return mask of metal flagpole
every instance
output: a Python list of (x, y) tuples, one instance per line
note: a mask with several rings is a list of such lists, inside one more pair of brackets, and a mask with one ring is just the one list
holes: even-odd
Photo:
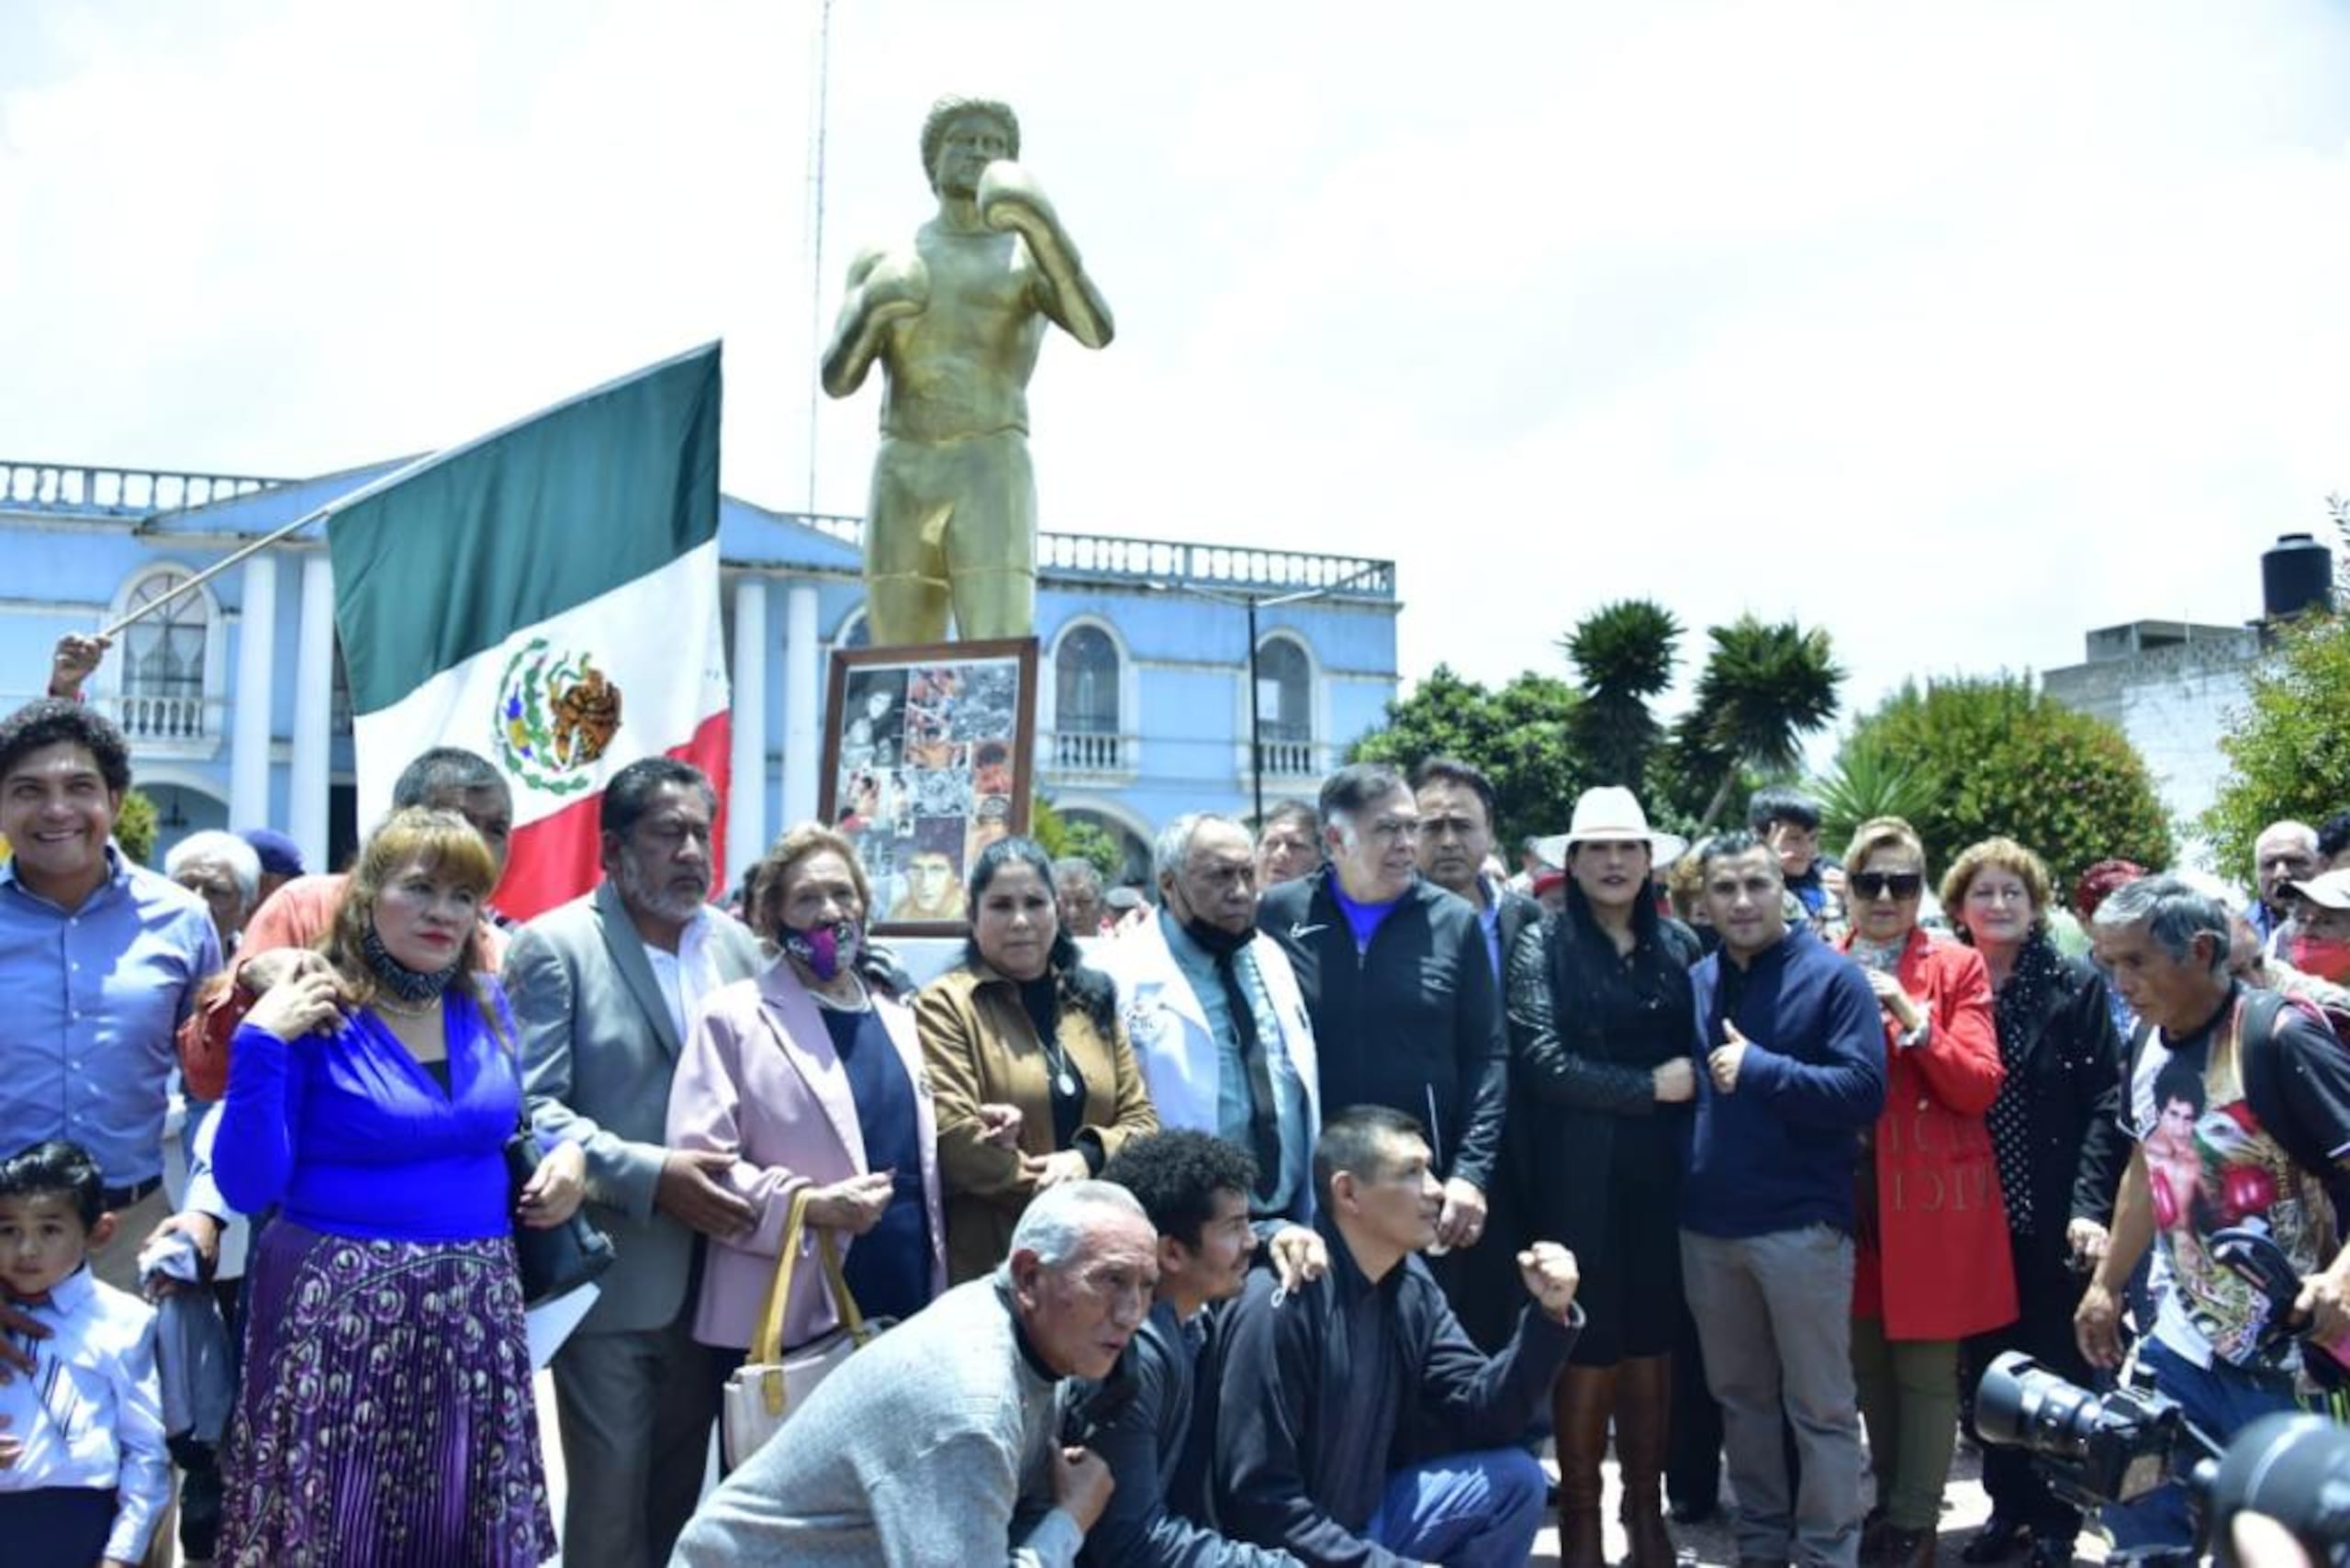
[(452, 447), (418, 457), (349, 493), (339, 496), (271, 532), (239, 548), (229, 555), (102, 629), (96, 635), (109, 639), (132, 623), (173, 602), (230, 567), (317, 521), (320, 521), (436, 466), (491, 442), (565, 408), (600, 396), (619, 386), (654, 374), (717, 347), (718, 343), (706, 343), (573, 396), (507, 423), (491, 431)]

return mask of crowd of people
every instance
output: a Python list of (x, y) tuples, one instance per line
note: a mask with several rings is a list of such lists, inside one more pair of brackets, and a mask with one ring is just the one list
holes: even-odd
[[(1693, 845), (1651, 828), (1633, 790), (1595, 788), (1505, 878), (1489, 781), (1464, 762), (1348, 766), (1257, 827), (1204, 812), (1166, 824), (1139, 899), (1014, 835), (991, 843), (963, 873), (968, 935), (959, 958), (921, 985), (870, 926), (883, 916), (849, 841), (818, 823), (789, 829), (720, 907), (713, 788), (690, 764), (655, 756), (619, 768), (600, 798), (601, 885), (520, 925), (495, 909), (513, 812), (498, 771), (453, 747), (415, 758), (345, 873), (311, 876), (277, 835), (194, 834), (151, 872), (112, 841), (130, 766), (123, 737), (64, 681), (0, 723), (0, 969), (14, 1030), (0, 1082), (0, 1541), (13, 1564), (220, 1563), (539, 1564), (558, 1551), (543, 1444), (562, 1445), (564, 1561), (575, 1564), (1516, 1564), (1554, 1515), (1567, 1568), (1606, 1562), (1602, 1466), (1615, 1455), (1628, 1568), (1671, 1568), (1674, 1526), (1729, 1507), (1741, 1563), (1923, 1568), (1975, 1381), (2011, 1348), (2089, 1384), (2128, 1356), (2214, 1438), (2331, 1389), (2350, 1280), (2340, 1235), (2350, 1062), (2325, 1010), (2350, 1008), (2350, 847), (2288, 823), (2262, 834), (2249, 903), (2196, 877), (2107, 862), (2064, 896), (2030, 846), (1991, 837), (1934, 872), (1910, 824), (1880, 818), (1828, 855), (1818, 807), (1791, 790), (1758, 791), (1747, 824)], [(588, 1220), (611, 1245), (591, 1304), (551, 1356), (556, 1430), (539, 1430), (521, 1238)], [(762, 1343), (818, 1344), (851, 1320), (876, 1329), (711, 1487), (721, 1407)], [(1970, 1562), (2068, 1563), (2087, 1520), (2017, 1452), (1990, 1447)], [(2193, 1551), (2187, 1501), (2169, 1486), (2101, 1513), (2117, 1551), (2154, 1559)], [(2294, 1321), (2220, 1260), (2221, 1230), (2255, 1233), (2303, 1280)], [(176, 1083), (188, 1101), (185, 1189), (165, 1193), (165, 1123)]]

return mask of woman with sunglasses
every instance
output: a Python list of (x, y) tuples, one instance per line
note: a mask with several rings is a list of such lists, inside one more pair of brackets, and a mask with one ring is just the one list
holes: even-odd
[(1890, 816), (1861, 824), (1845, 858), (1851, 927), (1841, 945), (1865, 970), (1884, 1013), (1887, 1056), (1887, 1095), (1861, 1172), (1852, 1350), (1876, 1485), (1877, 1505), (1863, 1539), (1863, 1560), (1894, 1568), (1931, 1568), (1942, 1497), (1955, 1444), (1961, 1340), (2014, 1319), (2016, 1302), (2000, 1184), (1986, 1117), (2005, 1077), (1993, 1025), (1991, 991), (1984, 958), (1969, 947), (1934, 941), (1919, 924), (1927, 872), (1923, 844), (1908, 823)]

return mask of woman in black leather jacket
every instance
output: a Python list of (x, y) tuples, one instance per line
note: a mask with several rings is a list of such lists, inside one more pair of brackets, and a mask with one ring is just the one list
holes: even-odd
[(1700, 954), (1694, 932), (1658, 914), (1653, 874), (1685, 847), (1671, 835), (1652, 834), (1631, 791), (1610, 788), (1584, 792), (1561, 846), (1569, 876), (1565, 910), (1521, 935), (1510, 958), (1511, 1104), (1507, 1125), (1517, 1208), (1525, 1235), (1563, 1242), (1581, 1261), (1586, 1326), (1554, 1391), (1563, 1568), (1603, 1568), (1600, 1470), (1613, 1417), (1625, 1489), (1623, 1510), (1632, 1568), (1672, 1568), (1675, 1552), (1662, 1513), (1661, 1479), (1668, 1432), (1672, 1353), (1682, 1310), (1676, 1215), (1684, 1122), (1695, 1092), (1693, 992), (1687, 971)]

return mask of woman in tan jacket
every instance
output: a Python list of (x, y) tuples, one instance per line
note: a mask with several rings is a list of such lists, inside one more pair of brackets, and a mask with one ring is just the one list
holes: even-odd
[[(1083, 966), (1075, 943), (1058, 922), (1049, 858), (1035, 842), (1016, 837), (996, 841), (982, 852), (968, 876), (972, 933), (964, 962), (924, 988), (914, 1005), (918, 1031), (932, 1081), (940, 1170), (945, 1194), (949, 1282), (959, 1283), (988, 1272), (1006, 1256), (1014, 1225), (1035, 1193), (1067, 1181), (1092, 1177), (1126, 1139), (1159, 1127), (1116, 1009), (1114, 989), (1105, 975)], [(1016, 1148), (991, 1141), (979, 1107), (1008, 1103), (1023, 1116)]]

